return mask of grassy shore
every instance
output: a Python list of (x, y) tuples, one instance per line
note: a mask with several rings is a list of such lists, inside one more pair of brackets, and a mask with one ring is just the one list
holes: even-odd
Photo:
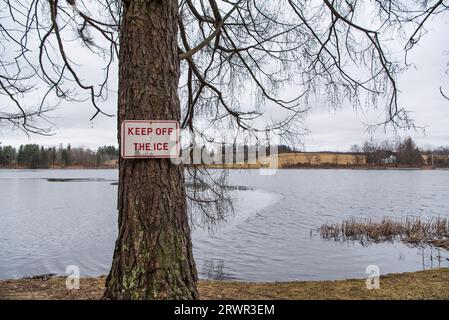
[[(443, 268), (409, 273), (393, 274), (382, 276), (380, 280), (380, 290), (366, 290), (364, 279), (356, 279), (332, 281), (282, 282), (262, 283), (219, 281), (199, 281), (199, 290), (202, 299), (296, 299), (300, 300), (315, 299), (449, 299), (449, 268)], [(79, 290), (66, 290), (64, 277), (51, 277), (47, 279), (31, 279), (9, 280), (0, 281), (0, 299), (100, 299), (103, 293), (105, 277), (91, 278), (81, 278)]]

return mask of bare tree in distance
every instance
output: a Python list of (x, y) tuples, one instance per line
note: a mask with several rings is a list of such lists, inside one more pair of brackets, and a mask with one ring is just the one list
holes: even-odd
[[(412, 128), (413, 124), (400, 100), (397, 75), (408, 66), (406, 62), (396, 61), (388, 49), (388, 40), (394, 35), (397, 42), (403, 41), (405, 54), (419, 42), (431, 17), (447, 12), (446, 1), (342, 0), (305, 1), (293, 0), (280, 1), (152, 0), (102, 0), (89, 2), (80, 0), (18, 0), (13, 2), (4, 0), (1, 4), (0, 31), (1, 47), (0, 92), (12, 101), (21, 116), (19, 120), (23, 129), (33, 131), (26, 123), (28, 116), (43, 114), (23, 108), (27, 97), (40, 100), (37, 111), (47, 108), (60, 99), (72, 102), (89, 100), (94, 110), (91, 119), (109, 114), (103, 110), (110, 91), (111, 74), (118, 63), (118, 125), (125, 119), (167, 119), (180, 121), (181, 125), (204, 141), (214, 141), (216, 132), (235, 127), (239, 135), (259, 138), (269, 132), (294, 141), (304, 133), (303, 117), (310, 111), (308, 100), (319, 95), (332, 107), (337, 108), (350, 101), (355, 108), (379, 108), (384, 119), (372, 125)], [(119, 230), (111, 271), (107, 279), (105, 298), (119, 299), (198, 298), (196, 268), (193, 259), (187, 211), (184, 169), (166, 159), (127, 160), (120, 159), (118, 204)], [(98, 72), (83, 69), (82, 59), (88, 54), (99, 61)], [(100, 72), (103, 80), (93, 79)], [(23, 90), (19, 88), (35, 88), (37, 91)]]

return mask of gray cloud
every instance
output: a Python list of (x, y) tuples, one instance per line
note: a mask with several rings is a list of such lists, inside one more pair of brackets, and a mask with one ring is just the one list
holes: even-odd
[[(447, 70), (447, 62), (449, 61), (447, 39), (449, 24), (440, 17), (432, 26), (427, 34), (409, 56), (409, 61), (415, 64), (399, 78), (401, 104), (411, 111), (411, 115), (417, 125), (426, 128), (425, 133), (421, 130), (406, 132), (399, 132), (402, 136), (409, 135), (416, 139), (419, 145), (430, 145), (434, 146), (449, 145), (449, 101), (445, 100), (439, 93), (440, 86), (449, 93), (449, 84)], [(4, 145), (16, 145), (28, 143), (36, 143), (49, 146), (61, 143), (92, 148), (107, 144), (117, 144), (116, 117), (109, 118), (104, 116), (99, 116), (93, 121), (88, 121), (93, 113), (93, 109), (89, 102), (73, 103), (62, 102), (58, 108), (51, 115), (54, 125), (54, 135), (49, 137), (33, 135), (29, 137), (17, 130), (13, 131), (5, 129), (0, 131), (0, 141)], [(311, 134), (305, 138), (305, 150), (349, 150), (350, 146), (372, 137), (366, 131), (365, 123), (372, 123), (378, 121), (380, 110), (371, 110), (365, 113), (361, 111), (354, 111), (351, 106), (345, 106), (340, 110), (331, 111), (324, 105), (315, 105), (306, 119), (305, 123)], [(114, 91), (103, 106), (105, 111), (114, 114), (116, 113), (116, 95)], [(83, 59), (85, 70), (97, 70), (98, 63), (87, 58)], [(393, 133), (390, 129), (387, 133), (379, 130), (372, 135), (381, 140), (393, 137)], [(0, 96), (0, 105), (9, 105), (10, 103), (5, 96)], [(112, 75), (112, 84), (117, 82), (115, 71)], [(74, 48), (73, 56), (78, 54)], [(400, 59), (404, 57), (395, 52)], [(80, 56), (83, 51), (79, 48)], [(94, 76), (94, 80), (99, 77)]]

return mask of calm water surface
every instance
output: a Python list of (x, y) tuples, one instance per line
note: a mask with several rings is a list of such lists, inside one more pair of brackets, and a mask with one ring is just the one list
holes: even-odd
[[(366, 267), (373, 264), (379, 266), (381, 273), (413, 271), (449, 265), (448, 252), (429, 248), (412, 248), (400, 243), (385, 243), (364, 247), (359, 244), (322, 240), (310, 231), (325, 222), (338, 222), (349, 217), (397, 217), (416, 216), (424, 218), (449, 217), (449, 171), (387, 170), (379, 171), (357, 170), (280, 170), (272, 176), (259, 175), (259, 170), (230, 171), (228, 184), (249, 187), (250, 190), (234, 191), (235, 213), (212, 234), (198, 227), (193, 230), (194, 253), (201, 278), (272, 281), (334, 279), (365, 276)], [(78, 265), (82, 276), (91, 276), (108, 273), (117, 232), (116, 185), (110, 184), (118, 179), (117, 170), (0, 170), (0, 280), (47, 273), (65, 274), (66, 265)], [(89, 178), (70, 182), (50, 182), (48, 178)]]

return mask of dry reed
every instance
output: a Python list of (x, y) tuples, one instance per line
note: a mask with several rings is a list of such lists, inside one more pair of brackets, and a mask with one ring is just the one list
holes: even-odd
[(385, 217), (379, 221), (369, 219), (351, 218), (340, 223), (328, 224), (322, 224), (318, 231), (323, 239), (341, 241), (359, 241), (363, 244), (370, 243), (374, 243), (399, 240), (405, 243), (417, 246), (429, 245), (449, 250), (449, 220), (446, 218), (433, 218), (427, 221), (423, 221), (419, 218), (415, 217), (408, 217), (405, 219), (396, 219)]

